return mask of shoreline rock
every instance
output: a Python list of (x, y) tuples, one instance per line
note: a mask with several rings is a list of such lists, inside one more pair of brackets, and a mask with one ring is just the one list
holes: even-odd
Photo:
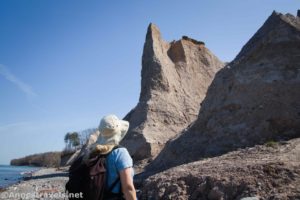
[[(0, 199), (36, 199), (34, 198), (28, 198), (23, 196), (30, 195), (34, 195), (35, 193), (40, 195), (45, 194), (64, 194), (65, 190), (65, 185), (68, 179), (67, 171), (69, 167), (64, 167), (62, 168), (43, 168), (33, 173), (31, 178), (27, 180), (22, 180), (18, 183), (9, 186), (0, 190)], [(63, 199), (62, 197), (54, 198), (44, 198), (47, 199)], [(7, 198), (10, 197), (18, 197), (21, 196), (21, 198)]]

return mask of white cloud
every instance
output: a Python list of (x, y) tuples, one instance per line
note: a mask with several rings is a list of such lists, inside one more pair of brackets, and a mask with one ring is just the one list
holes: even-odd
[(9, 70), (7, 67), (1, 64), (0, 65), (0, 75), (1, 75), (6, 79), (18, 87), (22, 92), (26, 94), (26, 96), (30, 98), (38, 96), (33, 90), (32, 87), (21, 80), (17, 77), (11, 72)]

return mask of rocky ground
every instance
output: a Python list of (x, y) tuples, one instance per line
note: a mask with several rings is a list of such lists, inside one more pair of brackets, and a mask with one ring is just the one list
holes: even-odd
[[(242, 149), (217, 157), (204, 159), (199, 161), (175, 167), (161, 173), (156, 174), (147, 178), (140, 187), (139, 199), (181, 199), (228, 200), (239, 200), (248, 197), (253, 197), (252, 200), (265, 199), (283, 200), (288, 199), (293, 200), (300, 199), (300, 138), (282, 142), (269, 142), (263, 145)], [(40, 195), (45, 193), (49, 195), (47, 199), (64, 199), (63, 196), (57, 197), (51, 197), (50, 194), (64, 194), (64, 188), (67, 181), (67, 168), (46, 168), (35, 172), (31, 178), (9, 187), (4, 191), (0, 191), (0, 199), (43, 199), (26, 196), (14, 196), (20, 194), (26, 195), (36, 193)]]
[(44, 168), (34, 173), (30, 179), (22, 181), (19, 183), (11, 186), (0, 192), (0, 199), (10, 200), (31, 199), (64, 199), (65, 185), (68, 179), (67, 174), (67, 168)]
[(250, 199), (273, 199), (279, 200), (292, 199), (300, 199), (300, 138), (284, 142), (269, 142), (264, 145), (258, 145), (254, 147), (237, 150), (221, 156), (207, 159), (175, 167), (168, 170), (149, 177), (142, 185), (140, 199), (180, 199), (227, 200), (242, 199), (248, 197), (254, 197)]

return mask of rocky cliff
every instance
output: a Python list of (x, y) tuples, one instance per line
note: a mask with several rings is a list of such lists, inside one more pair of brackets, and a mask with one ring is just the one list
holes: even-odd
[(150, 164), (147, 170), (160, 170), (181, 164), (201, 159), (206, 157), (219, 155), (236, 149), (272, 141), (286, 140), (291, 138), (300, 137), (300, 18), (289, 14), (284, 15), (279, 13), (273, 12), (264, 24), (242, 49), (235, 59), (217, 73), (212, 83), (202, 104), (198, 118), (187, 131), (184, 131), (180, 136), (168, 143), (162, 152), (155, 161)]
[(223, 67), (223, 63), (206, 48), (203, 42), (200, 42), (185, 36), (180, 40), (169, 43), (164, 41), (161, 36), (159, 29), (154, 24), (150, 24), (148, 28), (142, 59), (141, 90), (139, 101), (136, 107), (124, 118), (130, 122), (129, 131), (123, 141), (123, 145), (127, 147), (135, 160), (156, 156), (164, 146), (167, 141), (174, 137), (196, 119), (200, 108), (200, 104), (206, 94), (207, 89), (214, 77), (216, 72)]

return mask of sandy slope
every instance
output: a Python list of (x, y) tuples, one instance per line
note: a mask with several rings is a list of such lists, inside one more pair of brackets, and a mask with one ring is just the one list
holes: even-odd
[(182, 200), (187, 199), (196, 200), (200, 199), (207, 200), (239, 200), (245, 197), (256, 197), (256, 199), (289, 200), (293, 200), (300, 199), (300, 138), (278, 143), (272, 142), (262, 145), (258, 145), (254, 147), (237, 150), (214, 158), (209, 158), (175, 167), (149, 177), (143, 184), (141, 188), (142, 192), (140, 199), (180, 199)]

